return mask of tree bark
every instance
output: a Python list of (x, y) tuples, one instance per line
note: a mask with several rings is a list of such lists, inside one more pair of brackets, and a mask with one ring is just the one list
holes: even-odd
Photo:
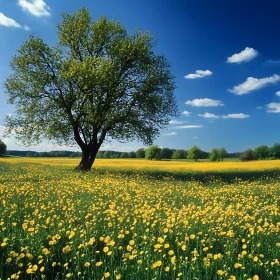
[(86, 171), (84, 172), (90, 171), (91, 168), (94, 162), (98, 151), (98, 148), (99, 147), (91, 145), (93, 146), (88, 146), (84, 149), (82, 151), (82, 156), (81, 160), (79, 164), (75, 169), (79, 171)]

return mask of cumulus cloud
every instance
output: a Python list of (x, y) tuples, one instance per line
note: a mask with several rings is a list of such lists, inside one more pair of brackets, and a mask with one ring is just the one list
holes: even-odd
[(231, 114), (220, 116), (224, 119), (242, 119), (250, 117), (249, 115), (242, 113), (239, 113), (235, 114)]
[(241, 95), (246, 94), (252, 91), (260, 89), (268, 85), (269, 84), (275, 84), (280, 80), (280, 76), (276, 74), (272, 75), (274, 76), (258, 79), (259, 78), (248, 77), (246, 81), (243, 83), (233, 87), (233, 89), (228, 89), (228, 91), (238, 95)]
[(184, 111), (180, 114), (187, 116), (189, 116), (191, 113), (188, 111)]
[(27, 25), (22, 26), (17, 22), (13, 19), (6, 16), (2, 13), (0, 11), (0, 25), (2, 25), (6, 27), (9, 27), (22, 28), (27, 31), (31, 30), (30, 29)]
[(280, 91), (277, 91), (276, 94), (278, 96), (280, 96)]
[(2, 13), (0, 11), (0, 25), (2, 25), (8, 27), (12, 27), (21, 28), (21, 25), (18, 23), (13, 19), (6, 16)]
[(211, 107), (224, 106), (224, 104), (219, 100), (215, 100), (207, 98), (199, 98), (201, 99), (188, 100), (185, 104), (195, 107)]
[(258, 53), (257, 51), (252, 48), (246, 47), (244, 50), (239, 53), (234, 54), (230, 57), (227, 58), (227, 62), (230, 63), (239, 63), (246, 62), (250, 61), (256, 57), (257, 57)]
[(169, 124), (182, 124), (183, 122), (184, 121), (171, 120), (170, 119)]
[(198, 125), (186, 125), (184, 126), (177, 126), (172, 128), (175, 129), (188, 129), (197, 128), (201, 128), (204, 126)]
[(210, 70), (196, 70), (195, 74), (189, 74), (185, 76), (184, 77), (184, 78), (189, 79), (193, 79), (202, 78), (206, 76), (209, 76), (213, 74)]
[(278, 103), (272, 102), (274, 103), (267, 104), (268, 109), (267, 112), (274, 113), (280, 113), (280, 103)]
[(162, 135), (168, 136), (172, 136), (178, 134), (176, 132), (173, 132), (164, 134)]
[(208, 118), (213, 119), (218, 119), (219, 117), (220, 116), (210, 113), (206, 112), (205, 114), (199, 114), (200, 117)]
[(18, 3), (24, 11), (28, 12), (35, 16), (39, 17), (44, 16), (50, 16), (50, 11), (49, 13), (50, 7), (42, 0), (34, 0), (30, 1), (24, 0), (18, 0)]

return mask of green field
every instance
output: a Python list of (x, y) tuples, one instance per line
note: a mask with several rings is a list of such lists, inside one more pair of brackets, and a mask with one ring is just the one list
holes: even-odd
[(123, 169), (108, 165), (100, 161), (92, 172), (84, 173), (73, 172), (73, 162), (68, 165), (55, 160), (51, 163), (29, 162), (21, 163), (12, 159), (7, 159), (0, 162), (0, 279), (179, 279), (279, 279), (279, 227), (279, 170), (254, 170), (256, 177), (251, 176), (252, 167), (248, 165), (249, 180), (240, 179), (247, 170), (222, 170), (218, 173), (201, 171), (201, 163), (197, 163), (197, 172), (185, 171), (182, 177), (182, 171), (165, 172), (161, 162), (161, 169), (153, 167)]

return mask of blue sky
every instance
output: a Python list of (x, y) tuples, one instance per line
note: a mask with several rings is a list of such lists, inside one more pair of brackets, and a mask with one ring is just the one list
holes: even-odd
[[(276, 0), (261, 1), (257, 0), (210, 0), (174, 0), (148, 0), (137, 1), (113, 0), (72, 1), (38, 0), (0, 0), (0, 33), (1, 37), (0, 52), (0, 140), (3, 132), (3, 120), (6, 114), (13, 114), (15, 107), (8, 105), (3, 86), (4, 79), (10, 74), (9, 63), (22, 43), (27, 40), (32, 33), (44, 39), (47, 43), (54, 45), (57, 41), (56, 25), (61, 21), (60, 12), (75, 12), (81, 7), (89, 8), (93, 21), (104, 15), (109, 18), (119, 20), (132, 34), (137, 27), (142, 31), (149, 30), (157, 42), (156, 53), (165, 55), (171, 65), (177, 87), (175, 93), (180, 111), (182, 115), (177, 119), (172, 120), (169, 126), (155, 142), (162, 147), (188, 149), (195, 144), (207, 152), (213, 148), (225, 147), (229, 152), (241, 151), (263, 144), (270, 146), (280, 141), (280, 130), (278, 126), (280, 118), (280, 38), (279, 34), (280, 22), (279, 12), (280, 2)], [(16, 145), (14, 139), (4, 139), (9, 149), (31, 149), (40, 151), (67, 148), (58, 147), (46, 142), (36, 147), (25, 147)], [(130, 151), (144, 146), (137, 142), (121, 144), (114, 141), (104, 144), (104, 149)]]

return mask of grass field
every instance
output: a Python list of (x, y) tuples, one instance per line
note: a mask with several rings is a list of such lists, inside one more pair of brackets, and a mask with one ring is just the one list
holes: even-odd
[(279, 216), (279, 171), (280, 161), (204, 163), (140, 161), (134, 160), (96, 160), (94, 171), (87, 173), (77, 173), (72, 171), (78, 160), (64, 159), (8, 158), (0, 160), (0, 279), (177, 279), (272, 279), (279, 279), (279, 251), (280, 247), (279, 232), (280, 225)]

